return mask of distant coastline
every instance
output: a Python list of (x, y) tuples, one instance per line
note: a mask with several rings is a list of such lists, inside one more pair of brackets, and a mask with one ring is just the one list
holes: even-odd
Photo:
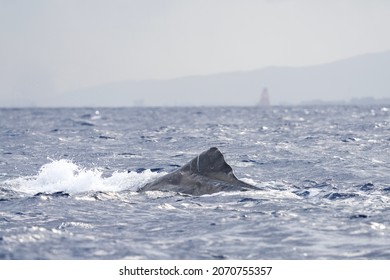
[(390, 98), (378, 98), (368, 97), (364, 97), (362, 98), (353, 98), (348, 101), (339, 100), (331, 101), (326, 101), (318, 99), (317, 100), (305, 101), (301, 102), (300, 105), (390, 105)]
[[(0, 107), (154, 107), (245, 106), (255, 106), (260, 103), (274, 105), (317, 105), (350, 104), (354, 105), (369, 104), (390, 104), (390, 80), (387, 75), (390, 71), (390, 51), (362, 55), (325, 64), (300, 67), (270, 67), (249, 71), (243, 71), (206, 75), (190, 76), (167, 80), (128, 80), (102, 84), (67, 92), (44, 91), (34, 92), (34, 88), (29, 88), (24, 92), (9, 92), (6, 96), (0, 97)], [(267, 95), (262, 95), (267, 88)]]

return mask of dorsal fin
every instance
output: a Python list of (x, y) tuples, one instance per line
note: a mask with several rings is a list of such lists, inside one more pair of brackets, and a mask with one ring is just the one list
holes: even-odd
[(182, 168), (187, 169), (195, 173), (202, 174), (209, 174), (218, 172), (218, 173), (222, 172), (226, 174), (232, 173), (233, 171), (230, 165), (226, 163), (224, 157), (217, 147), (213, 147), (203, 152), (189, 162), (188, 165)]

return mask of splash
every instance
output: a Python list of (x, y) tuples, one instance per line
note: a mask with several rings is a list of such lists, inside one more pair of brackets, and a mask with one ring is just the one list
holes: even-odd
[(115, 171), (110, 177), (103, 177), (102, 172), (98, 169), (86, 169), (68, 160), (62, 159), (43, 165), (36, 176), (22, 177), (5, 181), (4, 184), (15, 191), (31, 194), (35, 194), (41, 192), (46, 192), (50, 193), (62, 191), (69, 193), (77, 193), (91, 191), (112, 191), (116, 192), (126, 190), (135, 191), (143, 185), (160, 176), (164, 175), (164, 173), (157, 173), (147, 170), (141, 173), (122, 171), (124, 172)]

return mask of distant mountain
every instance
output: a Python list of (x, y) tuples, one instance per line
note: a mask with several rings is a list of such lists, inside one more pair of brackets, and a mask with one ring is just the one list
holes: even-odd
[(299, 104), (316, 100), (320, 102), (340, 102), (355, 99), (373, 98), (385, 101), (390, 97), (390, 51), (387, 52), (368, 54), (325, 64), (301, 67), (271, 67), (250, 71), (225, 73), (201, 76), (192, 76), (168, 80), (123, 81), (79, 90), (67, 93), (57, 100), (63, 106), (172, 106), (176, 105), (185, 106), (216, 106), (220, 105), (237, 106), (245, 106), (257, 104), (264, 86), (268, 88), (271, 104)]

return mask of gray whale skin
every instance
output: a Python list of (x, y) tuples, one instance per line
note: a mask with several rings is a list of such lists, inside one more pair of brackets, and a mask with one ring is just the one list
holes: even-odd
[(259, 190), (259, 189), (236, 178), (230, 165), (226, 163), (222, 154), (217, 148), (213, 147), (203, 152), (179, 169), (171, 173), (167, 174), (144, 186), (138, 190), (138, 192), (153, 191), (170, 191), (197, 196), (199, 195), (210, 194), (223, 191), (238, 191)]

